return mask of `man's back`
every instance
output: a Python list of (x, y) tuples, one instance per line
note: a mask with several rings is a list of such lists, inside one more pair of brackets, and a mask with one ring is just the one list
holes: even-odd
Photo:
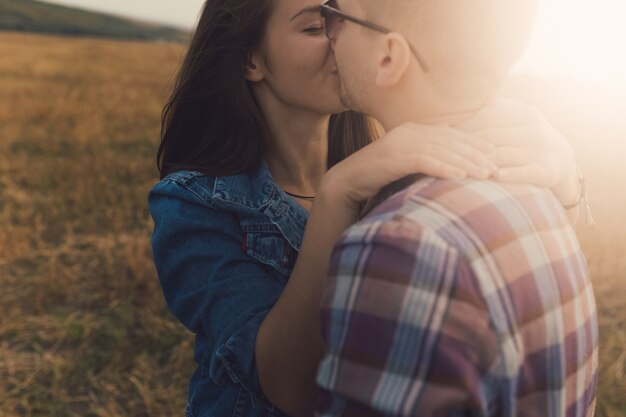
[(327, 290), (322, 307), (322, 326), (328, 351), (317, 378), (323, 392), (318, 410), (322, 416), (402, 415), (407, 416), (593, 416), (597, 370), (597, 321), (593, 292), (583, 256), (567, 217), (550, 193), (530, 186), (511, 186), (482, 181), (450, 181), (425, 178), (389, 199), (346, 232), (334, 251)]

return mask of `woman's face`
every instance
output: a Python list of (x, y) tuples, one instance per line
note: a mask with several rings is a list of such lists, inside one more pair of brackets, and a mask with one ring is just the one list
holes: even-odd
[(336, 64), (324, 31), (323, 21), (318, 9), (320, 0), (275, 0), (275, 8), (267, 24), (265, 37), (258, 50), (253, 56), (253, 62), (258, 68), (257, 74), (261, 74), (255, 85), (257, 95), (262, 103), (269, 100), (291, 109), (307, 111), (324, 115), (344, 111), (345, 107), (341, 103), (339, 94), (340, 87)]

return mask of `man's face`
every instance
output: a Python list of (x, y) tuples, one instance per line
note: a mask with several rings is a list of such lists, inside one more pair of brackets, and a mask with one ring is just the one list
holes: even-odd
[[(368, 44), (371, 36), (375, 36), (370, 30), (350, 21), (342, 20), (338, 24), (338, 30), (335, 39), (331, 44), (335, 55), (341, 86), (341, 101), (347, 108), (367, 113), (370, 105), (371, 90), (374, 86), (374, 79), (371, 64), (371, 56), (368, 52)], [(346, 14), (361, 19), (365, 19), (365, 13), (358, 0), (338, 0), (332, 5)]]

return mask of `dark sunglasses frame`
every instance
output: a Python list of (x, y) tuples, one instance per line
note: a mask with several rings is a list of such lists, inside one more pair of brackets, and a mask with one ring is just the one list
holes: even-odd
[[(337, 18), (346, 20), (384, 34), (392, 33), (390, 29), (362, 19), (351, 16), (334, 7), (329, 5), (336, 0), (328, 0), (320, 5), (320, 12), (325, 21), (325, 31), (326, 35), (331, 41), (337, 41), (330, 36), (330, 25), (328, 25), (326, 21), (330, 18)], [(424, 60), (411, 43), (407, 41), (412, 53), (415, 57), (423, 71), (428, 73), (430, 70)]]

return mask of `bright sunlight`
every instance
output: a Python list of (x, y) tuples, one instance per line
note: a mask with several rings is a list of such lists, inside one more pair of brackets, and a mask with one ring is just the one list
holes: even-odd
[(626, 85), (626, 0), (541, 0), (541, 7), (534, 35), (526, 54), (519, 64), (517, 72), (550, 77), (565, 77), (586, 80), (618, 82)]

